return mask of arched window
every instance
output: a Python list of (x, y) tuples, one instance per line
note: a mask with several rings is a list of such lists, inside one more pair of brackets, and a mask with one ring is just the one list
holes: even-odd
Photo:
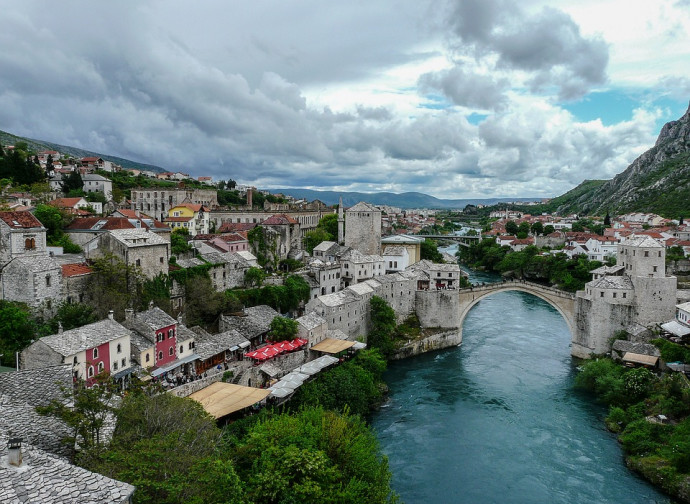
[(122, 349), (121, 350), (121, 345), (119, 342), (117, 345), (117, 353), (121, 353)]
[(173, 338), (174, 334), (174, 330), (173, 329), (169, 329), (168, 332), (168, 339)]
[(180, 345), (179, 353), (181, 353), (179, 354), (183, 353), (184, 349), (183, 350), (183, 345)]
[(174, 347), (170, 347), (169, 350), (169, 354), (170, 356), (174, 355)]
[(150, 361), (150, 354), (147, 353), (145, 356), (145, 361), (148, 362)]
[(34, 238), (26, 238), (25, 241), (25, 249), (30, 250), (30, 249), (34, 249), (36, 247), (35, 240)]
[(161, 351), (159, 351), (158, 358), (158, 360), (162, 360), (163, 358), (163, 352)]
[(89, 366), (88, 371), (88, 376), (89, 378), (93, 377), (94, 373), (94, 369), (93, 366)]
[(93, 351), (93, 359), (97, 359), (98, 357), (98, 348), (94, 348)]
[(104, 368), (104, 366), (103, 362), (99, 362), (98, 365), (98, 371), (99, 373), (103, 372)]

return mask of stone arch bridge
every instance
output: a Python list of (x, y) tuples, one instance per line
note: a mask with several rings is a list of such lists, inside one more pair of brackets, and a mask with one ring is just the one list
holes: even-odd
[(575, 312), (576, 308), (575, 294), (558, 289), (531, 282), (519, 280), (509, 280), (501, 282), (488, 283), (458, 290), (459, 304), (459, 326), (461, 332), (464, 320), (472, 307), (482, 299), (497, 292), (508, 291), (519, 291), (528, 293), (542, 299), (554, 307), (561, 315), (566, 322), (570, 331), (571, 338), (574, 342), (576, 331), (576, 316)]

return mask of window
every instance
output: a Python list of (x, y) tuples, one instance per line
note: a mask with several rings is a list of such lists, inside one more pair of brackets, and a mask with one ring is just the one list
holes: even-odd
[[(121, 364), (123, 368), (125, 368), (127, 364), (127, 360), (128, 359), (124, 358), (121, 360)], [(147, 356), (148, 358), (148, 355)]]
[(180, 352), (180, 354), (184, 352), (184, 350), (183, 345), (180, 345), (179, 354)]
[(159, 260), (162, 265), (164, 262), (164, 258), (162, 257), (161, 256)]
[(116, 361), (114, 361), (112, 366), (113, 370), (117, 370), (118, 368), (118, 362)]
[(644, 251), (644, 257), (649, 257), (649, 251)]
[(162, 342), (164, 339), (165, 338), (163, 333), (158, 333), (156, 336), (156, 341), (158, 342)]
[(51, 279), (50, 275), (48, 275), (45, 277), (46, 287), (50, 287), (51, 285)]
[(136, 259), (136, 266), (139, 267), (141, 266), (141, 261), (140, 259)]
[(169, 355), (171, 356), (174, 355), (174, 347), (170, 347), (169, 351)]
[(99, 362), (98, 365), (98, 373), (99, 373), (103, 372), (104, 368), (104, 366), (103, 362)]
[(617, 297), (617, 293), (615, 291), (612, 295), (613, 298), (616, 298)]
[(89, 378), (93, 377), (94, 373), (94, 369), (93, 366), (89, 366), (88, 372), (88, 376)]
[(622, 297), (625, 299), (627, 297), (627, 293), (622, 293)]
[(73, 360), (73, 364), (76, 364), (74, 365), (78, 364), (78, 361), (77, 356), (74, 356)]
[(122, 350), (121, 345), (119, 342), (117, 345), (117, 353), (121, 353)]
[(653, 266), (653, 272), (657, 272), (657, 268), (658, 268), (657, 266)]
[(195, 347), (195, 343), (193, 342), (189, 342), (188, 345), (188, 349), (190, 349), (190, 350)]
[(98, 348), (94, 348), (93, 351), (92, 356), (93, 354), (93, 359), (97, 359), (98, 357)]
[(600, 292), (600, 297), (604, 297), (604, 292), (602, 292), (604, 291)]
[(25, 249), (30, 250), (30, 249), (34, 249), (36, 247), (34, 238), (27, 238), (25, 241)]
[(159, 351), (158, 356), (158, 360), (162, 360), (163, 358), (163, 352), (161, 351)]
[(168, 337), (169, 339), (173, 338), (174, 334), (174, 330), (173, 329), (169, 329), (168, 332)]
[(147, 353), (145, 356), (145, 361), (148, 362), (150, 361), (150, 354)]

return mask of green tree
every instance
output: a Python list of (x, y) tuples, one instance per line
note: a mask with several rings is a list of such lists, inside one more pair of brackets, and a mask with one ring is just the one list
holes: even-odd
[(171, 234), (171, 253), (177, 256), (183, 254), (192, 250), (192, 248), (188, 241), (189, 231), (185, 228), (175, 228)]
[(526, 221), (524, 221), (519, 224), (518, 229), (518, 236), (522, 235), (522, 236), (526, 238), (529, 233), (530, 229), (530, 224)]
[(571, 226), (572, 231), (579, 232), (584, 232), (585, 230), (584, 226), (579, 220), (577, 221), (572, 223), (572, 228)]
[(427, 238), (421, 244), (421, 251), (420, 256), (422, 260), (426, 259), (431, 261), (435, 263), (443, 263), (443, 255), (438, 251), (437, 244), (434, 240)]
[(505, 225), (505, 229), (507, 234), (512, 235), (516, 235), (519, 231), (519, 229), (518, 224), (511, 220), (508, 220)]
[(537, 221), (532, 224), (531, 229), (532, 233), (536, 236), (536, 235), (540, 235), (544, 233), (544, 227), (542, 222), (541, 221)]
[(332, 214), (328, 214), (322, 217), (319, 221), (317, 228), (322, 229), (327, 232), (330, 237), (329, 241), (337, 240), (338, 234), (338, 215), (334, 213)]
[(286, 340), (290, 341), (296, 338), (298, 333), (299, 325), (296, 320), (280, 316), (275, 316), (270, 324), (270, 334), (272, 341), (281, 341)]
[(307, 251), (310, 255), (313, 254), (313, 249), (317, 246), (324, 241), (333, 241), (334, 238), (323, 228), (318, 227), (314, 229), (305, 233), (305, 247)]
[(63, 389), (64, 399), (53, 399), (48, 406), (36, 408), (37, 412), (43, 415), (50, 415), (61, 419), (72, 429), (73, 435), (64, 441), (71, 447), (76, 443), (85, 451), (100, 447), (104, 439), (102, 439), (101, 432), (110, 413), (118, 402), (117, 387), (112, 381), (108, 373), (102, 372), (95, 377), (95, 386), (88, 387), (83, 383), (79, 383), (74, 387)]
[(2, 354), (0, 360), (3, 364), (14, 366), (15, 362), (15, 353), (19, 352), (29, 345), (36, 336), (36, 332), (35, 324), (30, 314), (29, 308), (25, 304), (4, 300), (0, 300), (0, 354)]
[(59, 306), (54, 317), (50, 319), (40, 327), (39, 331), (41, 336), (43, 336), (57, 333), (61, 324), (63, 330), (68, 330), (84, 326), (98, 321), (99, 319), (95, 312), (94, 308), (88, 304), (63, 302)]
[(251, 267), (245, 271), (244, 276), (244, 283), (245, 287), (261, 287), (266, 276), (265, 272), (260, 268), (255, 267)]
[(89, 304), (93, 306), (99, 319), (105, 318), (110, 310), (114, 311), (116, 317), (121, 321), (124, 317), (124, 310), (127, 308), (140, 306), (141, 288), (144, 282), (144, 278), (139, 268), (124, 263), (117, 257), (111, 254), (107, 254), (102, 257), (94, 259), (92, 266), (93, 272), (90, 276), (86, 289), (88, 293)]
[(370, 348), (374, 348), (379, 350), (383, 356), (387, 358), (391, 356), (395, 349), (394, 344), (393, 337), (395, 329), (395, 313), (385, 300), (378, 296), (372, 296), (370, 303), (371, 329), (367, 336), (367, 342)]
[(543, 234), (546, 235), (548, 235), (554, 232), (555, 230), (554, 226), (552, 225), (546, 225), (544, 228)]
[(78, 169), (72, 172), (62, 181), (61, 186), (63, 194), (68, 194), (72, 191), (77, 190), (82, 190), (84, 184), (81, 176)]

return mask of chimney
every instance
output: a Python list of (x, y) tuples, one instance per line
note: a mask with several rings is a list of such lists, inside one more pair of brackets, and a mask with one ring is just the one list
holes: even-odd
[(108, 319), (113, 320), (114, 320), (114, 311), (112, 310), (111, 309), (108, 313)]
[(58, 334), (62, 334), (63, 332), (63, 327), (60, 321), (58, 323)]
[(148, 308), (149, 310), (153, 309), (154, 305), (154, 304), (152, 300), (149, 303)]
[(22, 453), (21, 448), (22, 438), (10, 438), (7, 445), (8, 451), (8, 460), (9, 464), (18, 467), (22, 466)]
[(180, 312), (177, 317), (177, 323), (179, 324), (183, 324), (183, 314), (184, 313)]
[(131, 324), (133, 319), (134, 311), (132, 308), (129, 308), (125, 309), (125, 322), (127, 325)]

